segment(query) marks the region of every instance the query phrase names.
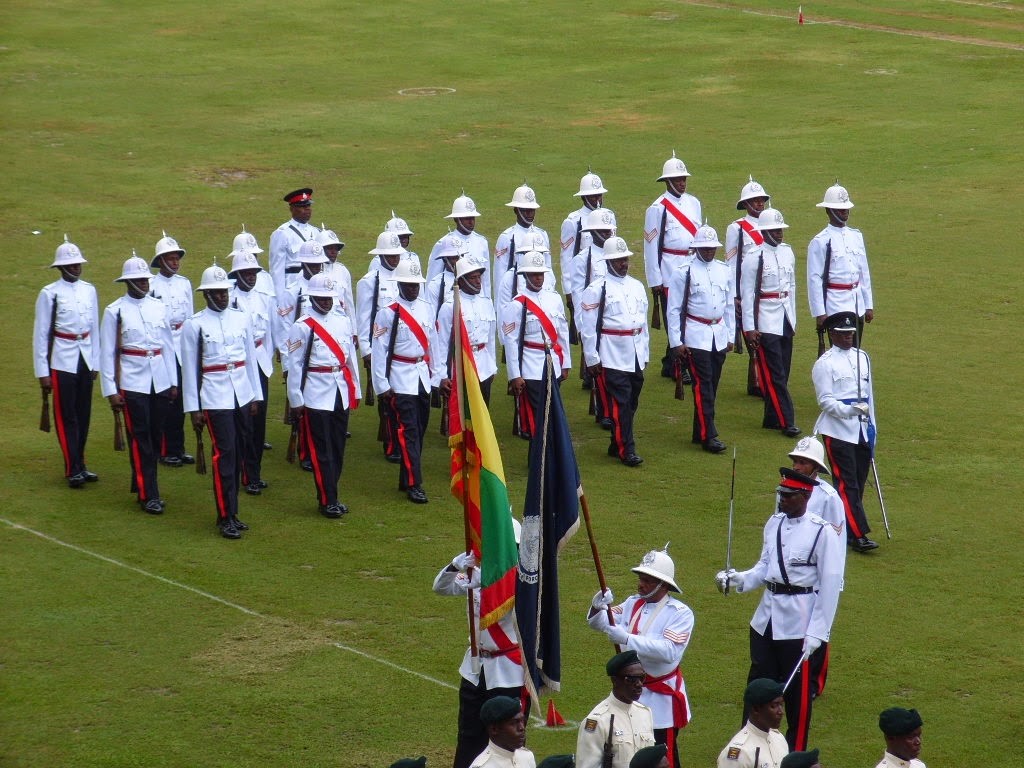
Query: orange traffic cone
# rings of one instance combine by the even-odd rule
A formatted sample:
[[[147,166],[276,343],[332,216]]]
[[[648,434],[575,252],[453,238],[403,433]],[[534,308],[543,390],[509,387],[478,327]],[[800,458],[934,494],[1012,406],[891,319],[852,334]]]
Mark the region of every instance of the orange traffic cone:
[[[804,16],[802,12],[802,6],[798,6],[798,22],[801,26],[802,25],[804,24]]]
[[[546,720],[546,726],[549,727],[561,726],[566,724],[566,722],[562,715],[557,711],[553,699],[549,699]]]

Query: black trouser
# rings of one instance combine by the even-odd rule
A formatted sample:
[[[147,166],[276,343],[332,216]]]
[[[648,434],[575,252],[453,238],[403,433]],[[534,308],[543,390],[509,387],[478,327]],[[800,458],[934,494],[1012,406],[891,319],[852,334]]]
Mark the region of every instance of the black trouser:
[[[93,374],[80,353],[77,370],[73,373],[52,369],[50,374],[53,396],[55,423],[58,440],[63,456],[65,468],[65,477],[72,477],[86,470],[85,449],[91,418],[91,411],[93,384]]]
[[[157,469],[160,452],[161,428],[171,403],[167,391],[159,393],[151,392],[147,394],[131,391],[121,391],[125,406],[124,413],[125,425],[129,442],[129,457],[132,476],[131,491],[137,493],[138,501],[143,502],[160,499],[157,477]]]
[[[784,694],[787,725],[786,738],[791,751],[806,751],[812,710],[813,699],[817,695],[819,674],[826,655],[827,643],[823,643],[801,666]],[[770,621],[763,636],[750,627],[749,640],[751,663],[747,683],[759,678],[767,678],[785,684],[802,656],[803,639],[773,640]],[[745,705],[742,722],[746,724],[749,714],[749,705]]]
[[[219,523],[238,517],[238,494],[244,454],[244,447],[252,438],[252,424],[248,404],[233,409],[211,410],[204,411],[211,442],[211,461],[213,469],[214,499]]]
[[[524,717],[529,717],[530,698],[523,696],[523,687],[509,688],[487,688],[483,669],[481,668],[479,682],[475,685],[464,678],[461,679],[459,693],[458,740],[452,768],[468,768],[473,761],[488,745],[488,737],[486,728],[480,720],[480,709],[487,700],[500,696],[505,696],[520,700],[524,705]]]
[[[620,459],[635,453],[635,444],[633,426],[635,414],[638,409],[640,395],[644,382],[644,375],[637,361],[635,370],[631,372],[602,368],[601,374],[608,396],[609,413],[605,414],[612,419],[613,424],[611,432],[611,447]]]
[[[395,441],[397,452],[401,455],[399,485],[400,490],[422,485],[421,461],[422,441],[428,425],[430,408],[430,395],[420,382],[418,395],[395,394],[387,400],[389,415],[396,427]]]
[[[535,380],[525,379],[525,387],[518,399],[519,415],[519,422],[522,433],[532,439],[536,434],[537,417],[543,410],[545,404],[546,390],[543,380]],[[560,378],[553,378],[556,386],[560,387],[562,382]]]
[[[160,430],[161,448],[161,457],[177,457],[185,454],[183,397],[180,396],[170,403],[164,414],[164,420]],[[181,364],[176,362],[178,381],[181,382]]]
[[[726,356],[726,351],[708,351],[689,347],[688,365],[691,375],[694,406],[692,441],[696,443],[703,443],[719,435],[715,423],[715,403],[717,391]]]
[[[263,401],[257,403],[257,412],[252,418],[252,440],[245,445],[246,461],[243,467],[242,483],[246,485],[259,481],[261,477],[261,467],[266,437],[266,428],[268,408],[269,384],[268,377],[259,369],[258,374],[260,379]]]
[[[655,743],[660,744],[665,744],[667,748],[667,755],[669,762],[669,768],[679,768],[680,764],[679,758],[678,741],[678,735],[680,728],[654,728],[653,732]]]
[[[793,332],[787,320],[783,335],[761,333],[757,356],[760,375],[760,384],[764,400],[764,413],[762,426],[766,428],[783,429],[795,425],[795,410],[788,388],[788,381],[791,367],[793,344]]]
[[[384,455],[390,456],[400,453],[396,444],[396,426],[394,422],[394,417],[393,410],[389,408],[383,399],[377,397],[377,404],[379,420],[378,436],[382,444]]]
[[[848,543],[866,536],[871,531],[863,504],[863,494],[866,487],[867,476],[870,469],[871,451],[866,441],[862,440],[857,444],[851,443],[826,435],[822,435],[825,451],[831,468],[833,484],[843,503],[846,514]]]
[[[336,392],[334,407],[331,411],[305,408],[303,412],[308,443],[308,454],[313,466],[313,473],[319,504],[324,506],[338,503],[338,487],[343,465],[350,410],[343,407],[341,394]]]

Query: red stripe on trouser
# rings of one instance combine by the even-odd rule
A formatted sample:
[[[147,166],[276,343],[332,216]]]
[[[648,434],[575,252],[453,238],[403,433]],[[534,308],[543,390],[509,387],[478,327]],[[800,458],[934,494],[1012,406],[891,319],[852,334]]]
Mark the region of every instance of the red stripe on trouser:
[[[309,450],[308,448],[309,440],[307,423],[305,418],[300,419],[297,440],[298,452],[297,450],[299,461],[305,461],[309,459]]]
[[[801,665],[800,678],[800,709],[795,738],[794,751],[806,751],[809,727],[811,702],[810,695],[810,663],[806,658]]]
[[[609,399],[611,410],[611,417],[613,424],[613,441],[616,447],[617,453],[620,459],[624,458],[625,454],[625,449],[621,426],[621,417],[620,408],[618,400],[613,397]]]
[[[203,410],[211,440],[211,463],[213,471],[213,477],[215,504],[219,519],[226,519],[228,510],[227,504],[219,470],[222,454],[217,436],[214,432],[213,424],[210,420],[208,412]]]
[[[695,412],[697,416],[700,430],[700,438],[702,442],[708,441],[708,433],[706,421],[704,413],[704,405],[701,390],[699,373],[691,355],[688,368],[689,368],[693,382],[692,382]]]
[[[71,476],[71,462],[69,453],[65,422],[61,405],[61,400],[59,384],[59,378],[52,368],[50,374],[52,393],[54,417],[58,440],[64,461],[65,465],[65,477]]]
[[[397,426],[396,433],[396,439],[401,457],[401,465],[405,475],[404,481],[406,485],[411,486],[415,484],[415,478],[405,436],[405,426],[400,417],[400,415],[394,395],[390,399],[390,407],[394,418],[394,422]]]
[[[132,460],[131,467],[135,477],[135,481],[138,492],[138,500],[145,501],[149,499],[148,490],[145,486],[144,477],[141,468],[141,458],[129,407],[125,405],[123,412],[125,423],[125,427],[128,433]],[[122,396],[123,402],[123,391]]]
[[[831,644],[826,644],[824,658],[817,680],[817,689],[819,697],[824,690],[827,677]]]
[[[608,417],[610,408],[606,382],[604,378],[603,368],[598,374],[592,377],[592,386],[596,387],[596,397],[595,420],[600,420]]]
[[[843,503],[847,522],[850,530],[855,538],[862,538],[864,535],[857,524],[849,497],[848,488],[840,467],[836,461],[832,449],[832,438],[824,435],[824,445],[832,472],[833,478],[836,482],[835,487]]]
[[[780,427],[785,427],[787,424],[780,405],[777,392],[771,374],[763,347],[759,346],[757,349],[757,356],[758,366],[761,371],[761,383],[762,393],[766,395],[776,413],[778,423]]]
[[[308,407],[303,410],[302,419],[302,425],[304,429],[304,435],[307,455],[313,467],[314,480],[317,491],[319,503],[325,506],[328,502],[319,453],[312,432],[312,428],[309,419],[309,409]]]
[[[536,422],[534,410],[530,399],[525,388],[522,393],[516,396],[519,400],[520,426],[521,431],[526,433],[532,437],[535,433],[536,427]]]
[[[678,768],[675,764],[676,743],[677,733],[674,728],[668,728],[666,734],[666,755],[669,768]]]

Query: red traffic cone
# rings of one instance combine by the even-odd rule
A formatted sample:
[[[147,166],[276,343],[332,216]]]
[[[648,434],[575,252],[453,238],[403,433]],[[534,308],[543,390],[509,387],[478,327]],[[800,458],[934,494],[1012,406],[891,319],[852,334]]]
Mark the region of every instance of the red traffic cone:
[[[804,16],[802,12],[802,6],[798,6],[798,22],[801,26],[802,25],[804,24]]]
[[[564,726],[566,722],[562,715],[557,711],[553,699],[549,699],[547,712],[546,723],[546,727]]]

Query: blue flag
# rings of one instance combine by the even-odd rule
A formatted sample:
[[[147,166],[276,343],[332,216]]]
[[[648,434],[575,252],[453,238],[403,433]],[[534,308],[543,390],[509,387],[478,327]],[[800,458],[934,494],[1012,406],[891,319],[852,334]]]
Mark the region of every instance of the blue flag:
[[[560,394],[549,355],[542,382],[543,395],[535,416],[535,431],[530,445],[529,472],[523,516],[518,581],[516,595],[516,613],[526,686],[539,709],[539,696],[546,691],[560,691],[561,672],[558,583],[558,554],[579,527],[580,476]]]

